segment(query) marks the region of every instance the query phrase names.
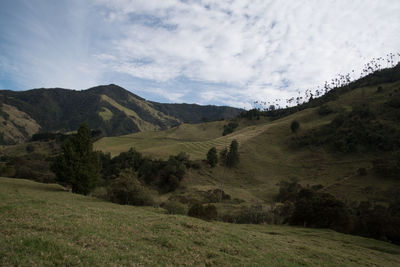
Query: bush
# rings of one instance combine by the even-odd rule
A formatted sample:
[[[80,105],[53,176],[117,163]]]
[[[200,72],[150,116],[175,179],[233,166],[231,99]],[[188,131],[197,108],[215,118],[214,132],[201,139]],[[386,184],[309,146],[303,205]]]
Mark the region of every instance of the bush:
[[[203,219],[208,220],[216,219],[218,215],[216,207],[214,205],[210,204],[206,206],[204,206],[198,203],[197,203],[193,205],[192,205],[189,210],[188,213],[189,216]]]
[[[297,133],[298,129],[299,129],[300,125],[298,121],[294,120],[294,122],[293,120],[290,126],[291,130],[293,133]]]
[[[168,214],[173,214],[186,215],[187,213],[187,206],[177,201],[171,200],[163,204],[162,207],[167,210]]]
[[[208,192],[207,201],[211,203],[215,203],[231,199],[231,197],[230,195],[225,193],[222,189],[215,189],[213,190],[209,190]]]
[[[102,186],[100,187],[96,187],[91,194],[91,196],[101,199],[108,200],[108,195],[107,188]]]
[[[35,147],[31,144],[28,144],[26,147],[26,151],[29,153],[31,153],[35,151]]]
[[[272,213],[268,211],[264,211],[262,205],[254,205],[250,207],[243,207],[239,214],[233,215],[225,215],[223,218],[224,221],[233,223],[244,224],[253,224],[272,223],[273,221],[273,217],[274,217]]]
[[[154,202],[150,193],[145,187],[143,187],[137,179],[135,173],[131,170],[128,169],[120,173],[118,177],[111,182],[107,189],[107,195],[109,200],[113,202],[118,204],[127,205],[148,206],[153,204]]]
[[[295,201],[297,194],[302,188],[300,184],[299,185],[297,181],[287,182],[289,181],[281,181],[279,184],[279,191],[278,195],[275,198],[276,201],[280,202],[291,201]]]
[[[357,170],[357,174],[360,176],[364,176],[367,175],[367,171],[366,168],[360,168]]]
[[[384,158],[374,160],[372,163],[373,163],[373,171],[377,174],[385,178],[399,177],[400,173],[400,159],[396,158],[397,157],[393,156],[393,159],[382,159]]]
[[[322,116],[325,116],[330,114],[334,112],[333,111],[329,106],[325,105],[321,105],[319,109],[318,110],[318,114]]]

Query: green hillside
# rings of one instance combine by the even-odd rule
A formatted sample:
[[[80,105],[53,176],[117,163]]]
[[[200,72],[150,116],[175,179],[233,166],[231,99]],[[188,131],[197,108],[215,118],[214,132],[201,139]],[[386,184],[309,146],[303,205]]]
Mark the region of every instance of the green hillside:
[[[279,181],[297,180],[304,185],[310,185],[322,184],[325,191],[347,200],[356,201],[368,200],[384,202],[390,200],[393,194],[400,189],[400,185],[397,180],[389,179],[383,179],[372,170],[372,162],[376,159],[387,157],[388,152],[364,151],[349,153],[343,153],[332,151],[326,146],[298,146],[297,141],[311,129],[317,129],[328,124],[339,114],[343,112],[349,112],[354,108],[363,103],[368,103],[372,112],[387,122],[378,111],[382,109],[383,104],[393,98],[400,86],[400,82],[378,84],[383,88],[383,92],[377,93],[377,85],[364,86],[345,92],[326,104],[333,112],[327,115],[319,115],[319,107],[305,109],[277,120],[272,121],[263,117],[259,120],[240,119],[238,129],[230,135],[222,136],[223,126],[229,122],[223,121],[193,125],[183,125],[164,131],[140,133],[117,137],[103,138],[95,143],[95,149],[104,151],[116,155],[133,147],[144,154],[166,159],[169,155],[184,151],[194,160],[202,160],[210,148],[215,146],[219,151],[228,146],[233,139],[238,140],[241,159],[239,166],[230,170],[220,167],[212,169],[206,167],[200,170],[191,170],[188,176],[185,180],[186,192],[191,190],[196,191],[219,187],[222,182],[226,191],[233,196],[252,202],[263,201],[270,201],[277,194]],[[290,129],[290,123],[296,119],[300,124],[300,129],[297,134],[293,134]],[[367,170],[366,175],[359,176],[358,171],[361,167]],[[397,125],[391,119],[391,125]]]
[[[1,266],[70,265],[100,266],[109,265],[216,265],[241,266],[246,265],[275,266],[400,266],[400,247],[385,242],[337,233],[333,231],[308,229],[297,227],[262,225],[239,225],[216,222],[208,222],[188,217],[175,215],[167,215],[160,209],[116,205],[93,198],[70,193],[57,185],[36,183],[32,181],[0,178],[0,262]]]

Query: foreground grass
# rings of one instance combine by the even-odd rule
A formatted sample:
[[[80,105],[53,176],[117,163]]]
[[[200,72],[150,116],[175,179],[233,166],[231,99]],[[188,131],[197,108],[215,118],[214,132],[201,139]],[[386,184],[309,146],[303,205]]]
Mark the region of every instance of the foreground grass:
[[[281,226],[257,225],[238,225],[204,221],[182,216],[165,215],[158,209],[115,205],[92,198],[65,192],[62,187],[55,185],[46,185],[24,180],[0,178],[0,266],[21,265],[27,266],[36,265],[205,265],[249,265],[282,266],[317,265],[336,266],[400,266],[400,247],[379,241],[341,234],[327,230],[318,230]]]

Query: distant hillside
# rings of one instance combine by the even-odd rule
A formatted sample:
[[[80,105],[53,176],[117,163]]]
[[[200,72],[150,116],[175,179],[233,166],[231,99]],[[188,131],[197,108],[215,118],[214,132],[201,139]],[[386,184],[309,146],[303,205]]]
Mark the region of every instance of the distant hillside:
[[[99,86],[80,91],[59,88],[47,89],[36,89],[20,92],[5,90],[0,90],[0,141],[4,144],[20,143],[30,138],[34,133],[52,131],[68,132],[76,130],[83,121],[87,121],[91,128],[100,130],[107,136],[114,136],[150,130],[166,129],[172,126],[177,126],[183,122],[196,123],[206,120],[210,121],[235,117],[243,110],[229,107],[203,106],[192,104],[164,104],[148,101],[116,85]]]
[[[400,66],[397,67],[376,72],[347,86],[334,89],[325,96],[296,107],[273,111],[246,114],[234,120],[240,125],[233,133],[222,136],[223,128],[229,122],[223,121],[193,125],[183,125],[163,131],[148,133],[137,133],[125,136],[102,138],[95,143],[95,149],[116,155],[133,147],[147,156],[166,159],[172,154],[187,153],[192,160],[204,160],[209,149],[215,147],[219,152],[230,145],[231,141],[235,139],[239,142],[241,161],[238,167],[228,170],[220,166],[199,171],[192,170],[184,182],[187,197],[211,190],[223,184],[224,190],[234,198],[242,199],[248,203],[271,202],[279,191],[278,184],[282,181],[296,180],[303,185],[323,185],[323,191],[334,195],[339,198],[354,201],[389,202],[393,200],[400,188],[398,171],[400,170],[399,156],[400,124]],[[296,133],[292,132],[290,126],[293,120],[299,121],[300,127]]]

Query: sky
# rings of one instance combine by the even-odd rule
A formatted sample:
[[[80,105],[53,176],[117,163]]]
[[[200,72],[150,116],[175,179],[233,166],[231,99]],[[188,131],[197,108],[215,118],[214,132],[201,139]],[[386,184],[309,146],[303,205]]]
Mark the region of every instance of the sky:
[[[81,90],[103,84],[117,84],[134,93],[149,100],[161,102],[226,105],[243,108],[251,108],[253,102],[287,98],[307,89],[316,87],[340,74],[362,69],[363,65],[373,58],[400,51],[400,0],[247,0],[197,0],[0,0],[0,89],[21,90],[58,87]]]

